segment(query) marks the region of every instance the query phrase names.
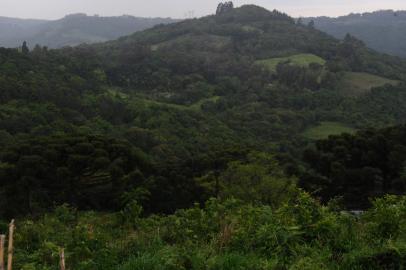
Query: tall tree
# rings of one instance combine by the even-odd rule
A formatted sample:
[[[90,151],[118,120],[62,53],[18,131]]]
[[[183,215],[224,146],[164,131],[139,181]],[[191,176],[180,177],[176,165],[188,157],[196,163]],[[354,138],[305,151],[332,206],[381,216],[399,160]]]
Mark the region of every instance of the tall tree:
[[[24,41],[22,47],[22,53],[24,54],[28,54],[29,53],[29,49],[27,45],[27,43],[28,42]]]
[[[232,1],[228,1],[230,2],[219,3],[218,7],[217,8],[216,15],[220,15],[225,13],[233,9],[234,7],[234,5]]]

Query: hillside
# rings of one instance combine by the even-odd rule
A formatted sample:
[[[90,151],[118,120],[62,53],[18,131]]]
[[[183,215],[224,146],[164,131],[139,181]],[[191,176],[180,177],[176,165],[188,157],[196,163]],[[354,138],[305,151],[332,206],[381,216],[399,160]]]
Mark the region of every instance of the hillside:
[[[403,82],[406,77],[406,62],[374,52],[352,37],[340,42],[323,33],[306,26],[296,24],[293,19],[277,11],[271,12],[257,6],[244,6],[222,14],[157,27],[106,43],[55,50],[38,47],[26,54],[12,49],[0,49],[0,127],[4,147],[12,142],[17,143],[4,153],[15,152],[11,159],[7,154],[2,161],[13,165],[21,154],[17,145],[31,145],[36,143],[26,139],[46,136],[44,147],[52,148],[52,152],[61,151],[46,142],[78,135],[79,141],[86,140],[83,136],[98,135],[128,140],[146,160],[158,167],[154,175],[139,167],[145,178],[154,177],[159,182],[171,183],[177,179],[179,186],[187,185],[190,193],[178,202],[169,202],[171,192],[178,192],[176,188],[149,207],[155,210],[170,211],[206,196],[193,178],[204,176],[212,170],[213,164],[227,166],[227,162],[210,160],[225,155],[228,161],[246,154],[247,149],[288,155],[282,160],[286,165],[296,162],[289,155],[297,156],[309,137],[302,134],[307,130],[319,126],[320,122],[333,122],[350,130],[373,126],[378,127],[402,123],[406,115],[406,95]],[[92,156],[97,147],[88,145],[83,150],[77,149],[82,157]],[[42,176],[31,177],[43,179],[45,186],[39,186],[39,190],[54,189]],[[86,208],[87,203],[72,197],[67,201]],[[59,153],[72,162],[77,159],[76,154]],[[173,166],[189,169],[178,170],[180,176],[167,170]],[[10,183],[26,181],[26,175],[14,176],[18,178]],[[279,62],[273,70],[266,65],[267,61]],[[50,158],[45,156],[29,162],[41,162]],[[199,159],[204,163],[188,168]],[[318,130],[327,136],[329,131]],[[14,170],[5,170],[7,176]],[[45,177],[52,180],[52,174]]]
[[[307,23],[313,20],[315,23],[315,27],[340,39],[344,38],[347,33],[352,35],[365,42],[367,46],[381,52],[402,57],[406,57],[406,11],[400,11],[387,10],[383,11],[378,11],[370,13],[356,14],[352,14],[335,18],[326,17],[306,18],[302,22]]]
[[[142,18],[130,16],[110,17],[88,16],[85,14],[71,14],[61,19],[52,21],[23,19],[0,17],[0,46],[5,47],[20,47],[23,41],[27,41],[30,47],[34,47],[37,44],[51,48],[58,48],[66,46],[73,46],[85,43],[91,43],[102,42],[115,39],[119,37],[131,34],[135,32],[144,30],[159,24],[163,24],[175,22],[178,20],[166,18]]]
[[[67,246],[67,261],[76,269],[254,269],[325,269],[385,269],[391,266],[404,267],[405,198],[393,196],[376,199],[386,193],[400,195],[392,181],[400,177],[405,158],[403,128],[363,135],[355,132],[371,127],[378,128],[402,124],[406,118],[406,61],[376,52],[354,37],[348,36],[341,41],[311,27],[296,23],[294,19],[281,12],[250,5],[234,8],[228,3],[218,14],[155,27],[109,42],[52,50],[37,45],[32,51],[0,48],[0,220],[18,217],[21,229],[16,242],[16,264],[23,269],[55,269],[58,247]],[[359,220],[344,211],[370,207],[370,211]],[[396,162],[394,174],[386,174],[390,162]],[[342,181],[342,176],[351,176],[355,184]],[[353,157],[354,165],[346,160]],[[0,222],[0,231],[6,227]],[[339,136],[342,131],[350,134]]]

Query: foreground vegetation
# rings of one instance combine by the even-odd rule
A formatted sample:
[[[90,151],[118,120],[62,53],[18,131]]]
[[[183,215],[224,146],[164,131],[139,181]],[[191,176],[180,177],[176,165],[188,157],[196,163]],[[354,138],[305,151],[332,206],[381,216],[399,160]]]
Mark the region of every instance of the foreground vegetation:
[[[406,265],[406,198],[391,196],[375,200],[371,209],[358,217],[341,211],[337,203],[332,202],[327,206],[322,206],[308,194],[298,191],[296,196],[276,207],[259,204],[248,204],[232,199],[221,201],[212,198],[202,207],[196,206],[186,210],[179,210],[174,215],[142,218],[142,208],[134,202],[120,213],[112,214],[103,214],[91,212],[79,212],[66,206],[56,208],[54,212],[38,218],[19,220],[17,224],[16,247],[16,269],[30,270],[35,269],[58,269],[58,247],[65,247],[67,252],[67,268],[80,270],[91,269],[118,269],[122,270],[151,269],[211,269],[215,270],[254,269],[263,270],[274,269],[403,269]]]

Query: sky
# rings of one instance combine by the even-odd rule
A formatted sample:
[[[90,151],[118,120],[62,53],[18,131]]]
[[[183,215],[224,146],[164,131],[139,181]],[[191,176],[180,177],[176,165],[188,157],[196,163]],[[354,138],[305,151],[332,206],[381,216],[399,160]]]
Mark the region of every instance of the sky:
[[[26,18],[49,19],[59,19],[67,14],[78,13],[85,13],[89,15],[112,16],[118,16],[123,14],[144,17],[170,17],[175,18],[198,17],[214,13],[215,10],[220,0],[107,0],[0,0],[0,16]],[[406,0],[253,0],[249,1],[245,0],[234,0],[235,7],[245,4],[255,4],[272,10],[277,9],[295,17],[306,16],[336,16],[345,15],[353,12],[355,13],[386,9],[406,10]]]

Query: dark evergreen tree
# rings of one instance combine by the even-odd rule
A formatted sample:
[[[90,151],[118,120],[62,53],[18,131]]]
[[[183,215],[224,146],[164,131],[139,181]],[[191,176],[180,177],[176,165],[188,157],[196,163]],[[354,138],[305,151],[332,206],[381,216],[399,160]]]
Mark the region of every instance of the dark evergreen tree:
[[[28,42],[24,41],[22,47],[22,53],[24,54],[28,54],[29,53],[29,49],[27,45],[27,43]]]
[[[217,8],[216,13],[216,15],[220,15],[225,13],[228,12],[234,8],[234,5],[232,1],[230,1],[228,2],[220,3]]]

